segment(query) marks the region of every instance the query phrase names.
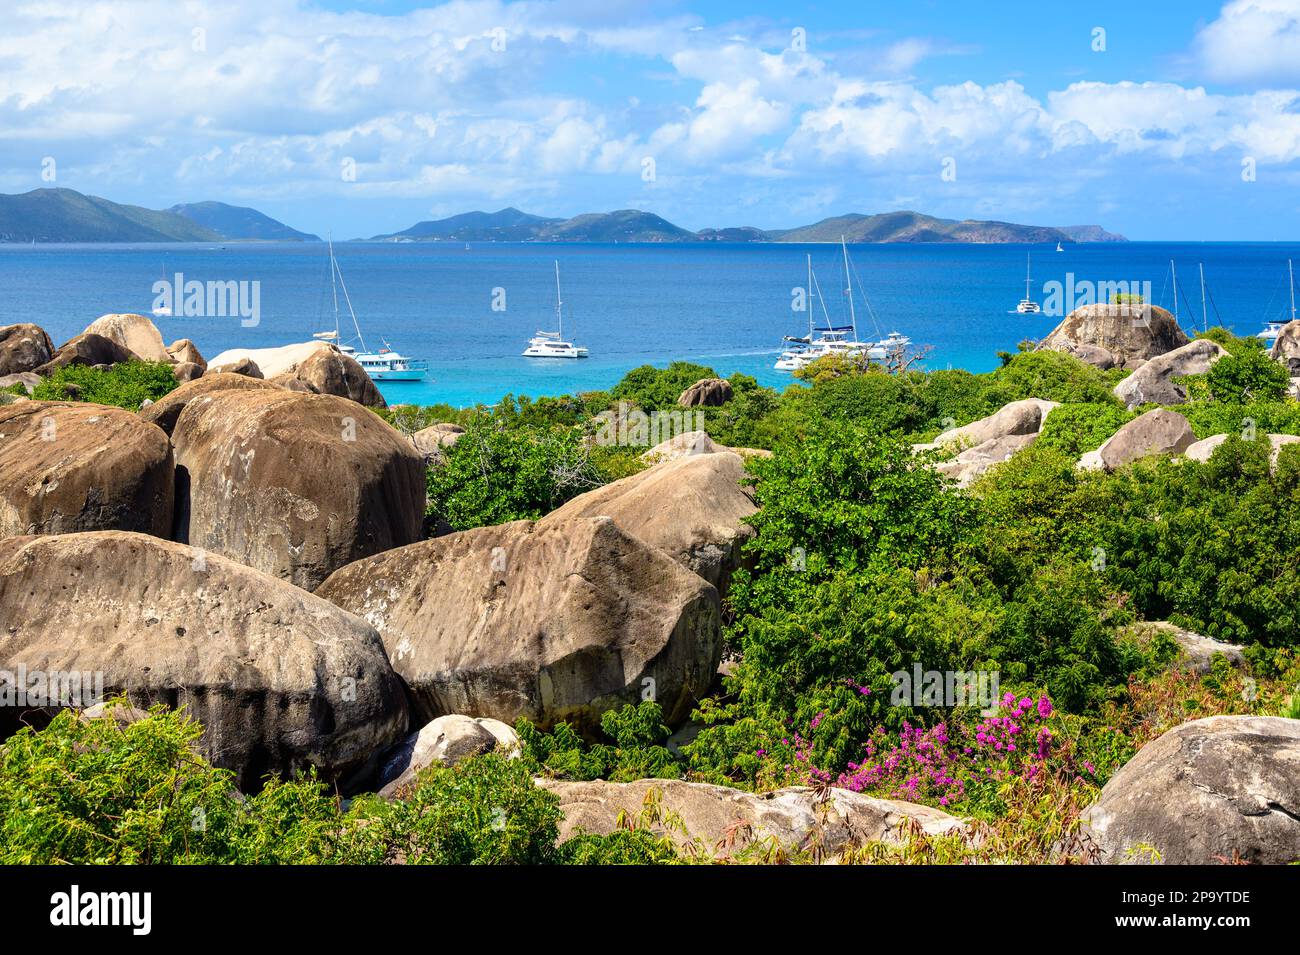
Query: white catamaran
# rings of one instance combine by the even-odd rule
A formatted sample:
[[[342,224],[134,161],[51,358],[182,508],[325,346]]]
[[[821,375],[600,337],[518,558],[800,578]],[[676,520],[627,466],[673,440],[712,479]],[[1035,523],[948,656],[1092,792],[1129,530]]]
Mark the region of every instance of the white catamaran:
[[[374,382],[411,382],[422,381],[427,373],[427,362],[403,356],[388,346],[387,342],[375,353],[367,349],[339,266],[333,252],[332,236],[328,243],[334,313],[334,330],[313,333],[314,338],[329,342],[342,353],[354,358]],[[338,291],[340,287],[356,333],[355,340],[360,347],[360,352],[352,344],[341,341],[340,335]]]
[[[1031,255],[1027,253],[1027,260],[1025,286],[1025,296],[1018,304],[1015,311],[1020,314],[1038,314],[1041,310],[1039,304],[1033,300],[1030,289],[1031,285],[1030,265]]]
[[[540,330],[529,341],[528,346],[522,353],[523,357],[538,358],[552,358],[575,359],[588,357],[588,349],[574,344],[563,339],[562,328],[562,317],[563,307],[561,297],[559,268],[557,259],[555,263],[556,293],[555,309],[557,324],[557,330],[553,332]]]
[[[1268,342],[1274,342],[1280,335],[1289,320],[1283,319],[1266,320],[1264,331],[1257,333],[1257,337]],[[1297,317],[1292,260],[1288,259],[1288,268],[1290,291],[1290,321],[1295,321]]]
[[[846,291],[850,322],[848,326],[832,326],[811,266],[811,256],[807,256],[807,274],[806,308],[810,317],[807,337],[786,336],[783,340],[795,346],[782,351],[774,366],[776,370],[792,371],[797,370],[822,357],[833,355],[844,357],[855,357],[863,355],[873,360],[884,360],[893,352],[910,345],[910,339],[896,331],[877,342],[859,342],[852,279],[853,269],[847,253],[846,241],[842,235],[841,244],[846,280]],[[814,289],[817,299],[821,300],[827,326],[824,330],[815,331],[813,313]]]

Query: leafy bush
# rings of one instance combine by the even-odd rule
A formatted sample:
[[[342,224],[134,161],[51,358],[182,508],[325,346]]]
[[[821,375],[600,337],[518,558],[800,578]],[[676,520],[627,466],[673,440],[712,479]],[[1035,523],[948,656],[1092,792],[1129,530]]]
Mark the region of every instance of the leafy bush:
[[[516,725],[526,758],[532,762],[538,771],[554,777],[579,780],[607,779],[616,782],[650,778],[681,778],[684,766],[664,745],[671,731],[662,722],[662,709],[652,701],[644,701],[638,706],[626,705],[620,709],[606,712],[601,719],[602,731],[613,744],[599,743],[589,745],[566,723],[560,723],[549,733],[543,733],[527,720],[521,719]]]
[[[1107,403],[1071,403],[1055,408],[1047,416],[1037,442],[1040,446],[1057,449],[1075,458],[1086,452],[1096,449],[1136,415],[1119,405]]]
[[[56,370],[35,387],[32,396],[36,400],[59,401],[75,400],[114,406],[137,412],[146,400],[156,401],[179,386],[170,364],[159,362],[129,361],[120,363],[107,370],[96,369],[85,365],[67,365]]]
[[[1267,402],[1278,400],[1285,395],[1289,386],[1288,370],[1279,362],[1274,360],[1258,346],[1230,352],[1211,365],[1206,375],[1206,383],[1211,397],[1217,401],[1236,402],[1251,400]]]
[[[516,520],[539,518],[571,498],[602,483],[602,479],[592,460],[579,428],[505,427],[488,417],[473,420],[455,444],[443,449],[444,462],[427,469],[427,513],[433,520],[445,520],[455,531]]]
[[[701,379],[718,377],[712,368],[676,360],[663,369],[648,364],[630,370],[610,392],[610,397],[615,401],[628,401],[646,411],[674,407],[682,392]]]

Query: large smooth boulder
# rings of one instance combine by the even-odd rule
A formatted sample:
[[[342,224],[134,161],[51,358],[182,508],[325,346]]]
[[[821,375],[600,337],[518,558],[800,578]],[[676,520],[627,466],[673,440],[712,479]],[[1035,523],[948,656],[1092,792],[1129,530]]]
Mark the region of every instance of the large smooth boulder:
[[[190,339],[180,339],[167,346],[167,352],[171,360],[178,364],[192,363],[199,366],[203,371],[207,371],[207,364],[197,347]]]
[[[34,324],[21,323],[0,327],[0,377],[31,372],[52,360],[56,349],[43,329]]]
[[[89,403],[27,401],[0,407],[0,536],[61,533],[114,529],[169,536],[173,516],[174,476],[172,452],[165,432],[122,409]]]
[[[1187,344],[1189,340],[1172,314],[1159,306],[1091,304],[1076,309],[1064,318],[1038,345],[1037,349],[1070,351],[1074,345],[1096,346],[1110,353],[1118,365],[1133,359],[1149,359]]]
[[[1212,365],[1227,353],[1220,345],[1207,339],[1198,339],[1171,351],[1152,358],[1114,387],[1113,391],[1130,409],[1146,403],[1167,404],[1181,404],[1187,400],[1186,390],[1174,381],[1174,377],[1206,373]]]
[[[1288,369],[1288,374],[1294,378],[1300,375],[1300,320],[1293,320],[1283,326],[1270,351],[1271,357],[1280,362]]]
[[[536,784],[559,797],[561,813],[560,840],[568,839],[580,830],[601,836],[614,832],[621,812],[635,819],[645,807],[648,794],[655,793],[662,813],[678,816],[682,828],[655,827],[659,833],[669,835],[680,847],[693,840],[695,849],[706,858],[725,859],[749,851],[762,853],[775,848],[790,856],[807,852],[819,862],[836,862],[842,853],[878,841],[897,843],[904,840],[904,825],[914,820],[925,834],[936,836],[964,830],[963,821],[939,810],[907,802],[877,798],[835,787],[819,792],[809,787],[791,787],[757,794],[721,786],[665,779],[645,779],[628,783],[592,782],[537,779]]]
[[[1127,423],[1097,449],[1082,456],[1079,463],[1080,468],[1113,470],[1147,456],[1162,454],[1169,455],[1183,454],[1197,439],[1187,419],[1178,413],[1161,408],[1147,412]]]
[[[940,434],[929,447],[950,446],[973,447],[989,441],[1014,436],[1037,435],[1041,430],[1048,415],[1060,403],[1033,398],[1029,398],[1011,402],[989,416],[959,427],[952,428]]]
[[[331,348],[317,349],[300,362],[292,372],[287,372],[272,379],[274,384],[284,384],[286,379],[295,380],[307,386],[307,390],[320,394],[327,394],[347,398],[371,408],[387,408],[387,403],[363,367],[353,358]]]
[[[171,432],[178,471],[176,539],[215,551],[311,590],[337,569],[358,559],[420,540],[424,515],[425,473],[423,462],[401,435],[369,411],[344,398],[276,390],[223,388],[190,398]],[[207,375],[194,385],[212,380]]]
[[[364,622],[325,601],[274,578],[211,553],[145,535],[113,531],[0,540],[0,619],[6,623],[0,646],[0,670],[47,674],[101,674],[104,696],[126,693],[137,707],[161,703],[184,708],[205,727],[199,748],[215,765],[235,771],[242,788],[256,787],[265,773],[289,775],[314,764],[331,781],[376,764],[380,753],[404,737],[409,723],[403,688],[390,666],[377,634]],[[17,729],[20,709],[0,706],[0,737]],[[52,702],[95,704],[85,697]]]
[[[316,340],[312,341],[268,348],[256,349],[238,348],[225,350],[209,360],[208,364],[213,367],[236,364],[242,361],[251,361],[260,371],[262,376],[269,380],[285,374],[295,372],[300,364],[319,351],[334,351],[333,347],[326,341]]]
[[[1228,434],[1218,434],[1195,442],[1183,452],[1186,458],[1203,463],[1207,462],[1217,448],[1227,440]],[[1270,445],[1270,469],[1276,469],[1281,451],[1284,446],[1300,442],[1300,436],[1295,435],[1270,433],[1265,436]]]
[[[36,373],[45,376],[66,365],[107,366],[138,359],[136,355],[128,349],[114,341],[99,334],[85,333],[70,340],[61,346],[50,361],[36,369]]]
[[[120,313],[101,316],[84,329],[83,334],[95,334],[110,339],[144,361],[169,362],[171,358],[158,329],[148,317],[133,313]]]
[[[627,534],[608,519],[581,518],[546,524],[520,521],[451,534],[360,560],[334,573],[316,593],[363,618],[381,633],[396,671],[405,679],[421,720],[454,713],[514,722],[522,715],[546,728],[565,720],[593,734],[604,711],[647,698],[658,700],[669,723],[683,721],[711,684],[720,658],[719,601],[716,589],[657,549]]]
[[[953,459],[936,463],[934,469],[953,479],[958,487],[968,487],[993,466],[1008,460],[1017,452],[1037,441],[1037,433],[1007,435],[989,439],[959,452]]]
[[[16,385],[21,384],[29,397],[42,381],[41,376],[31,372],[20,372],[12,374],[0,376],[0,390],[7,390]]]
[[[251,359],[247,357],[238,357],[228,362],[212,362],[208,367],[208,372],[215,374],[232,374],[255,379],[264,379],[265,376],[259,366]]]
[[[196,380],[204,375],[204,369],[196,363],[190,362],[182,362],[173,366],[173,374],[178,383],[184,384],[190,381]]]
[[[437,423],[410,435],[411,444],[428,465],[438,463],[442,461],[442,449],[452,446],[457,443],[465,432],[465,428],[452,423]]]
[[[386,797],[394,796],[414,782],[420,771],[433,765],[452,766],[464,759],[499,749],[512,759],[522,753],[521,741],[512,727],[498,720],[486,718],[474,718],[457,714],[439,717],[408,737],[383,758],[379,774],[378,795]]]
[[[664,551],[724,592],[741,560],[741,546],[753,534],[746,522],[756,510],[751,491],[740,483],[746,478],[743,459],[731,452],[687,456],[656,465],[646,470],[577,496],[541,520],[541,524],[564,522],[576,517],[608,516],[623,530]]]
[[[733,397],[733,387],[727,380],[718,378],[708,378],[699,380],[686,389],[678,398],[677,405],[684,407],[709,406],[721,406]]]
[[[170,436],[181,413],[189,402],[199,396],[222,390],[251,390],[276,391],[276,386],[263,380],[229,372],[213,372],[185,383],[139,411],[139,416],[162,429]]]
[[[1214,865],[1237,858],[1256,864],[1284,864],[1300,861],[1300,721],[1277,717],[1215,716],[1184,723],[1151,742],[1113,776],[1083,818],[1106,863],[1162,863],[1168,865]],[[1160,855],[1157,861],[1143,846],[1152,848]]]

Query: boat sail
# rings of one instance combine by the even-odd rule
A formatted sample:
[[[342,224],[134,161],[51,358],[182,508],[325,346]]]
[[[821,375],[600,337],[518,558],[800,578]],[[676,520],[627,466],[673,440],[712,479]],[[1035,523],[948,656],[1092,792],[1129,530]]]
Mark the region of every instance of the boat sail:
[[[1257,334],[1257,337],[1267,342],[1274,342],[1280,336],[1283,329],[1289,321],[1285,319],[1266,320],[1265,328]],[[1295,298],[1294,277],[1292,260],[1288,259],[1288,270],[1290,293],[1290,321],[1295,322],[1297,317],[1297,310]]]
[[[561,294],[559,266],[555,260],[556,298],[555,308],[557,323],[557,330],[553,332],[540,330],[530,339],[527,347],[522,353],[522,357],[539,358],[554,358],[575,359],[588,357],[588,349],[574,344],[563,339],[562,324],[563,306]]]
[[[331,235],[328,244],[334,315],[334,330],[313,333],[314,338],[328,342],[341,352],[357,361],[374,382],[421,382],[427,374],[427,361],[405,357],[394,350],[382,339],[384,346],[374,353],[367,349],[341,270],[333,251]],[[354,327],[356,343],[360,346],[360,351],[349,343],[341,341],[340,332],[339,293],[340,286]]]

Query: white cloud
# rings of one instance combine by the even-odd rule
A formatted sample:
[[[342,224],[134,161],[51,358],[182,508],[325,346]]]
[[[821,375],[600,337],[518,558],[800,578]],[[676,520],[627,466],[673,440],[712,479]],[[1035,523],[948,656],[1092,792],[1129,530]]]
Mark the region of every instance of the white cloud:
[[[1300,0],[1233,0],[1223,7],[1218,17],[1197,34],[1193,47],[1209,80],[1276,85],[1300,82]]]

